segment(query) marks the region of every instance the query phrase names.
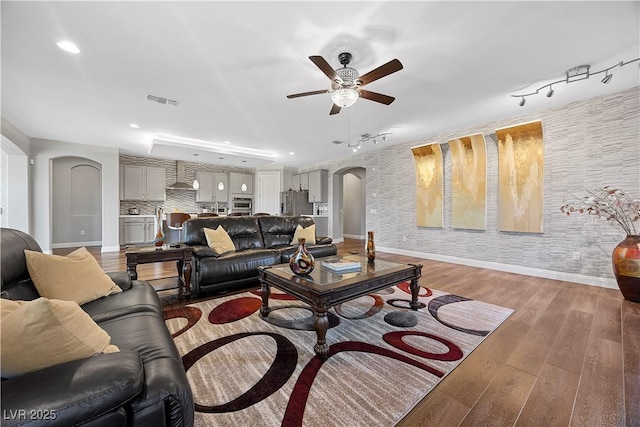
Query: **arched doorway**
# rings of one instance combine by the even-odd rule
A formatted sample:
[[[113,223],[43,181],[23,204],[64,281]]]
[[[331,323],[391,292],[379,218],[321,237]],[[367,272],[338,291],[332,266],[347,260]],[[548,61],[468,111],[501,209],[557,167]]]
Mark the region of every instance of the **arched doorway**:
[[[102,246],[102,169],[99,163],[85,158],[75,157],[60,157],[52,160],[51,213],[51,245],[52,249],[59,248],[85,246]]]
[[[349,167],[335,172],[333,176],[333,219],[332,228],[334,240],[343,241],[345,237],[352,238],[365,239],[366,233],[366,169],[362,167]]]

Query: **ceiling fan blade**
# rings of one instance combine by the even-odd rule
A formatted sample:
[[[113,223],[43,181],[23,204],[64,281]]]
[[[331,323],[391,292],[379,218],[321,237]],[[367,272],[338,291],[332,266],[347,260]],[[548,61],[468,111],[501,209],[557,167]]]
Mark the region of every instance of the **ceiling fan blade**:
[[[310,56],[309,59],[331,80],[333,81],[339,78],[335,71],[327,61],[321,56]]]
[[[324,94],[329,92],[329,90],[316,90],[318,91],[314,91],[299,93],[295,94],[287,95],[287,98],[291,99],[299,97],[314,95],[320,94]]]
[[[334,103],[330,112],[330,115],[334,115],[339,113],[341,109],[342,108]]]
[[[387,105],[391,104],[396,98],[390,96],[374,92],[368,91],[360,88],[359,93],[360,97]]]
[[[372,82],[395,72],[402,70],[403,66],[399,60],[395,59],[367,73],[359,78],[361,82],[361,86]]]

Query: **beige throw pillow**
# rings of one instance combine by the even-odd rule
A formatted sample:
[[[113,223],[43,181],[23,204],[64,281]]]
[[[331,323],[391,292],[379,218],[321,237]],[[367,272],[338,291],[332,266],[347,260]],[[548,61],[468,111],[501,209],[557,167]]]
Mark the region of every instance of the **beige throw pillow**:
[[[208,246],[213,250],[216,254],[221,255],[228,252],[232,252],[236,250],[235,246],[232,240],[221,224],[217,229],[205,228],[204,227],[204,231]]]
[[[75,302],[41,298],[32,301],[15,301],[0,299],[1,334],[0,352],[1,374],[2,378],[10,378],[59,364],[92,356],[101,353],[119,352],[118,347],[110,344],[111,337],[93,321]]]
[[[57,299],[75,302],[81,304],[122,291],[105,273],[94,257],[93,257],[85,247],[78,249],[66,256],[51,255],[29,250],[24,251],[28,270],[31,278],[40,296],[51,299]]]
[[[303,228],[299,223],[295,231],[291,244],[293,245],[298,244],[298,238],[305,238],[305,244],[316,244],[316,228],[314,223],[306,228]]]

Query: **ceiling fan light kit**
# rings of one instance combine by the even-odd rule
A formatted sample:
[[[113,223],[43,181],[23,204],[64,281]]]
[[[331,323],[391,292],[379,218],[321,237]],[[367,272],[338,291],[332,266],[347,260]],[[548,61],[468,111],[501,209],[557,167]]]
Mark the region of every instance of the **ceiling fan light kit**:
[[[391,104],[396,99],[393,97],[361,89],[362,86],[403,69],[402,64],[396,58],[360,77],[358,70],[347,66],[351,61],[352,57],[351,53],[343,52],[338,55],[338,58],[343,67],[334,70],[328,62],[321,56],[310,56],[309,59],[332,81],[330,90],[320,90],[287,95],[287,98],[291,99],[306,96],[328,93],[331,93],[331,98],[334,104],[330,111],[330,115],[338,114],[342,108],[350,107],[356,102],[358,98],[362,98],[387,105]]]
[[[335,105],[342,108],[350,107],[355,103],[358,98],[358,93],[355,89],[349,88],[342,88],[336,90],[331,94],[331,98]]]
[[[591,66],[589,65],[581,65],[573,67],[565,72],[565,78],[542,86],[537,89],[533,92],[521,94],[512,94],[511,97],[520,98],[519,106],[525,106],[525,97],[536,95],[542,90],[548,88],[548,91],[545,96],[551,98],[555,93],[551,86],[561,83],[571,83],[588,79],[592,76],[603,73],[606,75],[601,79],[601,83],[608,84],[614,76],[609,72],[616,67],[621,67],[634,62],[640,61],[640,58],[636,58],[628,61],[621,61],[609,67],[596,72],[590,72]]]

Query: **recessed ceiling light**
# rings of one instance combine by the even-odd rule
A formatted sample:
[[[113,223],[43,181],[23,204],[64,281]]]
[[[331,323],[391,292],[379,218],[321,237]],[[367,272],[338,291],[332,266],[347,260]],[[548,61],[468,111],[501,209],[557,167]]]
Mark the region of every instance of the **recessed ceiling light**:
[[[224,141],[224,144],[231,144],[231,142],[229,141]]]
[[[295,155],[295,152],[289,152],[289,155]]]
[[[60,41],[55,44],[61,49],[67,52],[76,54],[80,53],[80,51],[78,47],[73,43],[69,41]]]
[[[130,122],[129,127],[136,129],[138,129],[141,127],[137,124],[135,123],[131,123]]]

